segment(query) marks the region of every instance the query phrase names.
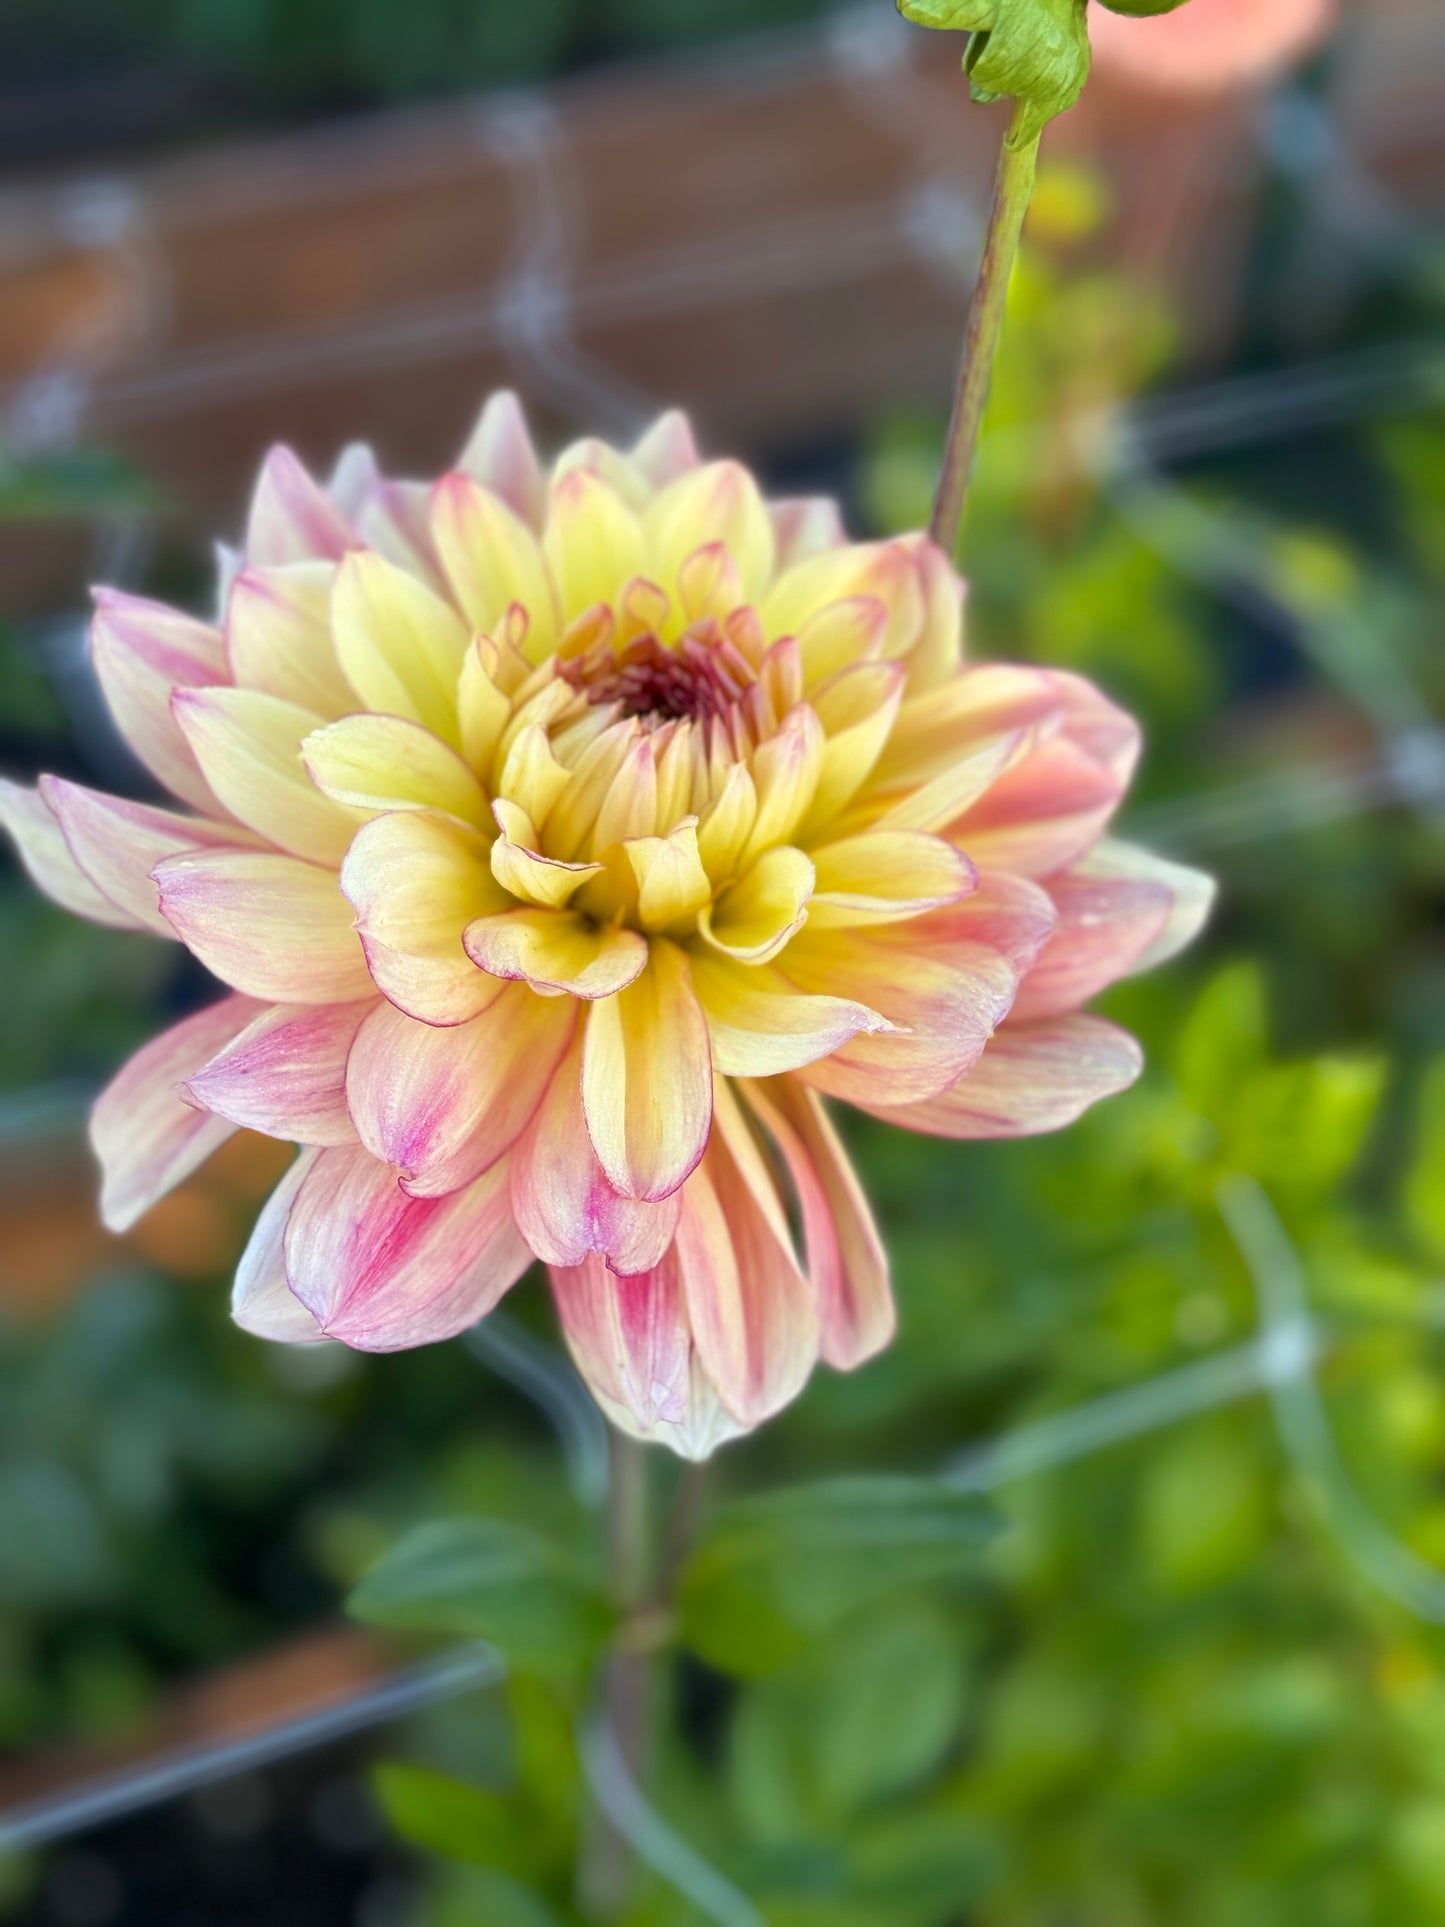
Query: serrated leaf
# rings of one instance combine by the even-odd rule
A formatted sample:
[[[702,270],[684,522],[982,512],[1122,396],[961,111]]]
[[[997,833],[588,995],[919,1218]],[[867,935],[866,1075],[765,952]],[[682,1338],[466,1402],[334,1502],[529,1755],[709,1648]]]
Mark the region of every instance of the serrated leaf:
[[[686,1563],[679,1591],[682,1637],[705,1661],[744,1678],[771,1672],[859,1608],[893,1593],[977,1570],[981,1550],[995,1530],[993,1514],[976,1496],[960,1493],[935,1480],[877,1476],[849,1478],[781,1491],[740,1502],[722,1513]]]
[[[610,1616],[598,1592],[557,1546],[525,1528],[495,1519],[428,1523],[412,1531],[355,1587],[348,1605],[355,1616],[369,1623],[488,1640],[519,1670],[578,1672],[588,1665],[606,1636]]]

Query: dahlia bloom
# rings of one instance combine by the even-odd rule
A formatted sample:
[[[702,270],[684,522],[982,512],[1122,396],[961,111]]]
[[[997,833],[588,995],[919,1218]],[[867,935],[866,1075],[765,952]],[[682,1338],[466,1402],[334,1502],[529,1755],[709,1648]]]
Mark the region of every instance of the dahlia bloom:
[[[1135,17],[1094,6],[1089,9],[1089,32],[1096,69],[1139,87],[1174,94],[1211,94],[1275,81],[1326,39],[1338,12],[1337,0],[1190,0],[1168,13]]]
[[[823,1099],[839,1098],[907,1128],[966,1140],[1054,1130],[1138,1074],[1136,1044],[1080,1007],[1101,985],[1173,952],[1202,921],[1206,880],[1101,836],[1136,759],[1136,726],[1085,681],[1058,671],[961,662],[961,586],[946,558],[923,537],[849,545],[828,501],[766,502],[742,466],[700,462],[684,419],[665,415],[629,454],[586,440],[543,472],[513,397],[491,400],[455,470],[430,488],[382,478],[366,450],[350,450],[324,489],[282,448],[263,467],[242,555],[225,557],[222,619],[213,625],[130,595],[101,590],[92,634],[95,669],[120,728],[182,810],[114,798],[56,778],[0,791],[0,809],[35,880],[81,916],[180,940],[229,991],[143,1048],[99,1098],[92,1120],[107,1224],[123,1230],[240,1126],[298,1143],[300,1153],[264,1209],[235,1279],[234,1317],[259,1336],[388,1350],[449,1338],[486,1314],[536,1256],[547,1263],[566,1340],[602,1407],[620,1427],[699,1457],[794,1397],[818,1358],[848,1369],[887,1343],[894,1319],[885,1254]]]

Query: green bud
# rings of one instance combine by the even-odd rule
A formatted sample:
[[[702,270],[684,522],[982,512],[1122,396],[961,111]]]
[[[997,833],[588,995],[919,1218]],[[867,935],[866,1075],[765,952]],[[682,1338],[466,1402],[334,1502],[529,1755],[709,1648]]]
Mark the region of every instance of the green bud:
[[[1177,9],[1186,0],[1099,0],[1107,9],[1116,13],[1133,17],[1142,17],[1163,14]]]
[[[1009,136],[1011,146],[1032,144],[1048,121],[1075,103],[1088,76],[1090,57],[1085,18],[1086,0],[897,0],[900,13],[918,25],[970,33],[963,64],[971,83],[972,98],[985,103],[1013,97],[1023,108]]]

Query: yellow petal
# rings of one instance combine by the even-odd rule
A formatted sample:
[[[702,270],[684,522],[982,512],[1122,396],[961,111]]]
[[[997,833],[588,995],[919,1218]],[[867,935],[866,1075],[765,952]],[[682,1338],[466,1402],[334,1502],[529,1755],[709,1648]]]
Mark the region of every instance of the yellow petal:
[[[528,982],[537,990],[587,999],[610,998],[634,980],[647,964],[647,941],[638,933],[619,926],[597,923],[572,911],[515,908],[472,921],[463,935],[467,954],[479,968],[495,977]]]
[[[561,858],[573,859],[591,847],[593,833],[602,804],[642,735],[641,727],[633,718],[610,725],[583,750],[572,769],[569,783],[557,798],[547,824],[547,843],[549,852]],[[646,826],[649,832],[655,828],[655,822]]]
[[[652,939],[646,968],[628,988],[593,1005],[588,1017],[583,1066],[583,1100],[588,1129],[604,1173],[616,1189],[631,1198],[658,1199],[675,1191],[696,1166],[706,1145],[712,1113],[712,1070],[706,1020],[692,989],[687,955],[664,939]]]
[[[757,789],[745,764],[734,764],[728,772],[721,791],[701,814],[699,833],[699,853],[704,866],[716,886],[733,875],[757,816]]]
[[[629,839],[653,836],[658,829],[656,762],[651,738],[641,733],[632,744],[626,757],[613,779],[599,807],[592,837],[593,854],[600,857],[616,845]]]
[[[832,602],[810,616],[797,633],[805,685],[810,691],[842,669],[877,658],[884,647],[888,623],[888,609],[878,597],[855,596]]]
[[[614,603],[632,578],[647,572],[647,558],[641,522],[616,490],[592,471],[578,467],[553,483],[543,546],[558,590],[563,620],[568,621],[597,602]]]
[[[692,952],[693,986],[707,1016],[716,1071],[724,1075],[768,1077],[796,1070],[832,1053],[861,1032],[887,1031],[892,1028],[876,1010],[849,999],[802,993],[773,967],[741,964],[694,946]]]
[[[807,907],[814,888],[814,864],[801,850],[783,844],[763,853],[746,874],[722,894],[714,908],[699,919],[702,936],[716,949],[743,962],[763,963],[777,954],[810,914]]]
[[[512,603],[520,605],[528,617],[527,654],[532,661],[540,661],[555,648],[559,625],[555,591],[539,540],[507,503],[467,475],[452,474],[441,479],[433,494],[431,513],[432,534],[451,590],[473,630],[491,635]]]
[[[809,924],[817,930],[905,920],[958,899],[976,885],[976,872],[967,859],[941,838],[914,831],[880,831],[847,838],[811,851],[817,874],[817,889],[809,910]]]
[[[699,550],[716,543],[723,544],[736,568],[744,601],[755,601],[770,581],[775,565],[776,546],[771,518],[751,473],[737,462],[720,461],[686,472],[655,496],[645,511],[645,525],[657,575],[667,589],[680,580],[685,563]]]
[[[355,698],[337,660],[331,634],[331,597],[337,571],[333,561],[310,561],[271,568],[249,567],[237,577],[227,602],[225,631],[227,655],[236,685],[280,696],[329,720],[355,707]]]
[[[745,863],[772,845],[787,841],[804,817],[813,800],[821,774],[825,739],[814,710],[802,705],[787,717],[778,733],[761,744],[752,759],[752,773],[758,796],[757,814],[741,856]]]
[[[511,702],[494,678],[498,651],[486,637],[477,637],[465,655],[459,678],[457,695],[459,732],[462,753],[475,771],[487,771],[513,713]]]
[[[696,819],[687,819],[667,835],[628,839],[623,846],[638,887],[638,917],[647,930],[663,930],[672,924],[693,917],[711,898],[711,885],[699,857]]]
[[[804,838],[827,829],[867,782],[889,740],[904,686],[903,666],[890,663],[863,663],[840,672],[813,696],[814,708],[827,735],[817,787],[798,831]]]
[[[239,820],[288,853],[333,866],[340,862],[362,817],[319,792],[304,767],[301,745],[318,727],[318,716],[280,698],[249,690],[215,688],[207,690],[176,690],[172,700],[172,712],[215,795]]]
[[[519,806],[539,829],[544,826],[553,805],[570,782],[570,774],[554,755],[544,728],[532,724],[519,733],[507,754],[498,783],[499,795]]]
[[[333,632],[337,654],[347,678],[367,708],[417,721],[455,746],[459,745],[456,706],[457,683],[470,635],[457,613],[421,582],[374,553],[349,553],[339,569],[332,604]]]
[[[345,718],[309,735],[303,747],[305,765],[315,786],[335,801],[372,814],[399,808],[436,809],[480,828],[488,823],[486,795],[470,769],[455,751],[420,725],[392,716],[367,714]]]

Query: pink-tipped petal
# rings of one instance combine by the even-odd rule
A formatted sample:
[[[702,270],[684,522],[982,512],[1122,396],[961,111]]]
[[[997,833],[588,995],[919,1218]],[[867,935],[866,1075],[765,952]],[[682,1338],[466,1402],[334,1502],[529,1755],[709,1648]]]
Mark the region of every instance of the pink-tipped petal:
[[[865,1101],[860,1106],[888,1122],[928,1134],[964,1140],[1029,1136],[1057,1131],[1072,1123],[1097,1101],[1127,1089],[1141,1073],[1142,1054],[1135,1040],[1117,1027],[1091,1015],[1077,1014],[1043,1021],[1004,1025],[972,1070],[948,1090],[924,1102],[896,1107]]]
[[[489,398],[468,441],[457,460],[456,467],[502,499],[530,528],[540,529],[545,503],[545,483],[522,406],[512,391],[500,391]]]
[[[786,1166],[796,1193],[806,1246],[808,1277],[818,1299],[822,1358],[839,1370],[853,1369],[885,1348],[897,1326],[887,1256],[857,1176],[821,1099],[790,1078],[745,1086],[746,1100],[766,1128]]]
[[[641,436],[631,451],[631,461],[655,490],[659,490],[700,464],[700,458],[690,421],[683,411],[671,409],[656,419]]]
[[[46,796],[0,777],[0,823],[12,839],[27,874],[39,889],[68,912],[108,927],[131,930],[148,928],[150,923],[133,908],[125,908],[99,889],[79,863]]]
[[[1073,869],[1076,875],[1119,880],[1162,889],[1170,898],[1170,910],[1160,931],[1133,964],[1134,971],[1147,971],[1171,959],[1198,935],[1207,920],[1216,898],[1215,880],[1199,870],[1164,859],[1147,850],[1129,843],[1105,838]]]
[[[445,1195],[471,1182],[504,1155],[530,1121],[571,1039],[576,1020],[571,1000],[539,998],[521,986],[508,986],[494,1004],[464,1026],[442,1029],[419,1022],[384,1002],[373,1009],[356,1038],[346,1072],[348,1104],[362,1142],[377,1158],[398,1167],[405,1190],[420,1197]]]
[[[718,1084],[717,1125],[707,1159],[687,1183],[675,1241],[692,1329],[700,1360],[724,1407],[744,1427],[756,1426],[791,1400],[805,1383],[819,1352],[819,1320],[812,1292],[796,1261],[777,1189],[725,1083]]]
[[[353,1144],[358,1137],[346,1103],[346,1064],[355,1035],[373,1005],[368,1000],[341,1004],[311,1005],[279,1004],[266,1009],[186,1082],[185,1093],[193,1103],[238,1125],[281,1139],[312,1146]]]
[[[253,498],[247,524],[246,555],[249,564],[282,565],[316,559],[339,560],[356,541],[343,515],[288,447],[276,446],[266,456]]]
[[[231,678],[220,631],[158,603],[112,590],[99,590],[90,634],[92,662],[113,718],[135,754],[164,787],[205,814],[226,815],[207,783],[171,711],[171,697],[176,688],[200,689],[226,684]]]
[[[652,1270],[619,1278],[595,1255],[574,1267],[552,1266],[550,1276],[562,1330],[576,1365],[602,1410],[619,1429],[642,1440],[665,1444],[683,1458],[699,1462],[745,1428],[723,1408],[693,1346],[679,1256],[674,1248]]]
[[[262,1210],[238,1266],[232,1292],[231,1311],[234,1322],[249,1334],[272,1342],[310,1344],[326,1340],[315,1319],[290,1289],[284,1263],[284,1230],[291,1206],[317,1155],[315,1151],[303,1151],[274,1190]]]
[[[222,850],[168,858],[155,871],[162,912],[178,936],[212,973],[235,989],[269,1001],[306,1004],[345,1003],[371,994],[372,984],[348,906],[333,872],[282,854]]]
[[[330,1149],[320,1152],[298,1190],[283,1237],[289,1285],[326,1334],[361,1350],[392,1351],[451,1338],[490,1311],[532,1259],[512,1219],[505,1164],[497,1165],[470,1186],[441,1198],[413,1199],[401,1190],[395,1171],[363,1149]]]
[[[234,1133],[234,1124],[184,1102],[178,1090],[205,1062],[223,1048],[258,1014],[259,1006],[251,999],[237,995],[192,1015],[149,1042],[129,1060],[97,1099],[91,1114],[90,1139],[102,1170],[101,1217],[109,1230],[125,1231]]]
[[[271,568],[255,566],[241,571],[232,584],[226,606],[225,645],[232,678],[238,687],[263,692],[296,704],[329,721],[354,709],[356,698],[341,670],[331,637],[330,601],[337,570],[334,561],[309,561]]]
[[[515,1149],[510,1163],[512,1202],[519,1227],[535,1254],[552,1266],[575,1267],[596,1253],[614,1273],[632,1275],[659,1265],[672,1240],[680,1208],[680,1191],[654,1203],[624,1197],[609,1183],[598,1160],[582,1114],[580,1089],[582,1044],[581,1035],[551,1080],[547,1092]]]
[[[838,503],[827,496],[777,500],[770,505],[777,548],[777,566],[781,570],[824,550],[841,546],[847,539]]]
[[[60,778],[42,776],[40,789],[71,853],[87,877],[131,925],[174,941],[176,932],[159,911],[159,892],[151,873],[166,858],[201,849],[260,849],[262,844],[238,824],[188,816],[97,792]],[[0,814],[5,803],[0,793]]]

